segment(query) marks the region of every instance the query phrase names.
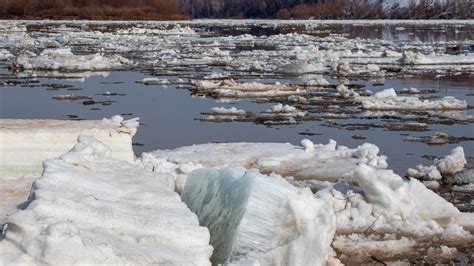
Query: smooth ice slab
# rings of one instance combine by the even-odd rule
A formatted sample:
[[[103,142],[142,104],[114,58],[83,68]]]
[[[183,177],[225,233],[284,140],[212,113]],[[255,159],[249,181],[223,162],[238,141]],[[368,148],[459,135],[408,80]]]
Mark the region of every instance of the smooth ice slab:
[[[28,207],[10,216],[5,231],[4,240],[0,241],[0,265],[79,265],[210,265],[209,258],[212,253],[212,248],[209,244],[209,230],[198,225],[198,219],[172,190],[174,186],[173,178],[167,175],[153,173],[128,162],[111,158],[112,151],[105,145],[89,136],[81,135],[79,142],[70,152],[57,159],[45,161],[45,170],[43,176],[36,181],[33,186]]]
[[[211,260],[214,264],[230,262],[257,262],[263,265],[325,265],[335,229],[335,222],[333,210],[320,199],[315,199],[309,189],[300,189],[293,186],[280,177],[270,177],[262,175],[257,171],[248,171],[243,168],[226,168],[222,169],[201,169],[193,171],[188,178],[182,196],[183,200],[198,217],[201,225],[209,228],[211,235],[211,243],[215,250]]]

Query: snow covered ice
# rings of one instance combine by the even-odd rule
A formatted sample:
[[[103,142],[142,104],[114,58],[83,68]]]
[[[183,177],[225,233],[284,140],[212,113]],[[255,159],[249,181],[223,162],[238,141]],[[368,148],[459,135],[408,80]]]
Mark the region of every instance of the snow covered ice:
[[[210,265],[209,258],[212,253],[212,248],[209,244],[209,233],[207,229],[199,226],[197,217],[186,206],[177,194],[173,192],[174,184],[172,177],[147,171],[129,162],[113,159],[109,147],[87,135],[80,135],[78,144],[69,152],[59,158],[45,161],[45,170],[41,178],[34,182],[28,207],[10,216],[5,231],[5,239],[0,242],[0,265],[30,265],[47,264],[51,265],[76,264],[112,264],[119,265],[142,264],[193,265]]]
[[[101,141],[110,147],[113,158],[133,163],[135,157],[132,147],[132,139],[138,128],[138,119],[126,120],[119,116],[115,116],[110,119],[77,121],[5,119],[0,119],[0,179],[2,184],[0,188],[0,224],[4,221],[5,217],[15,211],[17,205],[26,199],[33,180],[41,175],[43,171],[43,161],[47,159],[56,158],[71,149],[77,142],[77,137],[81,134],[88,134]]]

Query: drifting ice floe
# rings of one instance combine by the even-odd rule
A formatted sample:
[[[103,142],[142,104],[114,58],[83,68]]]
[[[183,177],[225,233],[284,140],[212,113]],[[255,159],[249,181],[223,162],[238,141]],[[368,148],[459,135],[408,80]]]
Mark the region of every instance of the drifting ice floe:
[[[314,198],[310,190],[296,188],[281,178],[264,176],[255,171],[247,171],[243,168],[227,168],[225,169],[202,169],[192,172],[187,181],[182,196],[184,202],[198,215],[200,224],[208,227],[211,234],[211,243],[215,248],[211,261],[215,264],[230,263],[250,263],[262,265],[325,265],[335,230],[335,222],[333,210],[327,206],[323,200]]]
[[[105,145],[86,135],[80,135],[78,144],[68,153],[57,159],[45,161],[45,170],[42,177],[34,183],[28,207],[9,217],[5,232],[5,239],[0,242],[0,264],[27,265],[47,264],[52,265],[73,264],[119,264],[210,265],[209,258],[212,253],[212,247],[208,245],[210,236],[207,229],[199,226],[197,216],[190,212],[177,194],[172,191],[174,184],[172,177],[147,171],[133,164],[111,158],[112,151]]]
[[[21,55],[15,59],[12,65],[15,68],[30,70],[30,69],[41,70],[64,70],[68,71],[107,70],[111,70],[120,69],[127,65],[131,65],[131,61],[118,55],[104,56],[100,54],[86,55],[74,55],[69,48],[62,48],[60,49],[46,49],[38,55],[30,53]]]
[[[304,91],[292,86],[287,85],[278,83],[272,84],[263,84],[254,82],[250,83],[239,83],[232,80],[225,80],[221,82],[201,81],[197,83],[197,91],[205,93],[210,93],[215,96],[219,98],[259,98],[276,97],[296,95],[305,93]]]
[[[460,110],[467,109],[468,106],[466,101],[456,99],[453,97],[444,97],[443,99],[431,101],[425,100],[421,100],[417,97],[398,96],[394,89],[387,89],[376,93],[372,96],[368,97],[356,97],[357,100],[362,102],[362,109],[379,110]]]

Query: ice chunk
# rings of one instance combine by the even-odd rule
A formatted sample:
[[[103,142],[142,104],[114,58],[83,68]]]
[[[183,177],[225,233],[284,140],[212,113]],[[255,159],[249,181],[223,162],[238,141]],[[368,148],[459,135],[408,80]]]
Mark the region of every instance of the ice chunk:
[[[255,171],[247,171],[243,168],[226,168],[224,169],[202,169],[196,170],[189,176],[182,194],[183,201],[198,215],[200,224],[208,227],[211,234],[211,243],[215,249],[211,261],[215,264],[249,261],[257,261],[262,265],[325,265],[335,230],[335,222],[333,210],[320,199],[315,199],[309,189],[297,189],[281,178],[274,178],[262,175]]]
[[[403,218],[407,218],[411,216],[417,216],[424,220],[435,219],[442,220],[454,218],[460,214],[458,209],[435,193],[428,189],[416,179],[412,179],[408,182],[403,181],[401,177],[395,174],[390,170],[376,170],[369,166],[362,164],[355,171],[354,178],[363,191],[367,200],[382,212],[382,211],[398,215]]]
[[[437,162],[437,165],[442,175],[451,176],[463,170],[465,165],[467,162],[464,155],[464,151],[462,147],[458,147],[453,149],[449,155],[442,159]]]
[[[45,161],[45,170],[42,177],[35,182],[31,192],[30,203],[26,209],[18,212],[9,217],[4,236],[4,240],[0,242],[0,265],[46,264],[50,265],[97,264],[107,264],[124,265],[129,264],[210,265],[209,258],[212,253],[212,248],[209,244],[210,235],[207,229],[198,225],[198,219],[172,190],[174,187],[173,178],[165,174],[154,173],[127,162],[110,158],[111,149],[89,136],[82,135],[79,139],[79,143],[68,153],[57,159]]]

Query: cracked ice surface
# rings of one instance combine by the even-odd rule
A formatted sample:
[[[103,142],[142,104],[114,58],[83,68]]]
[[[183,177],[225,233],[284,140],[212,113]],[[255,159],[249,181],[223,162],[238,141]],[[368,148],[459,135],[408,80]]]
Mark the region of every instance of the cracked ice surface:
[[[212,253],[212,247],[208,245],[210,236],[207,229],[199,226],[197,216],[190,212],[177,193],[173,193],[174,181],[171,176],[149,172],[133,164],[112,158],[110,148],[89,136],[81,135],[78,144],[68,153],[59,158],[45,161],[45,170],[42,176],[34,183],[28,207],[10,216],[5,231],[5,239],[0,242],[0,264],[26,265],[49,264],[57,265],[66,264],[112,264],[119,265],[142,264],[192,265],[210,265],[209,258]]]

